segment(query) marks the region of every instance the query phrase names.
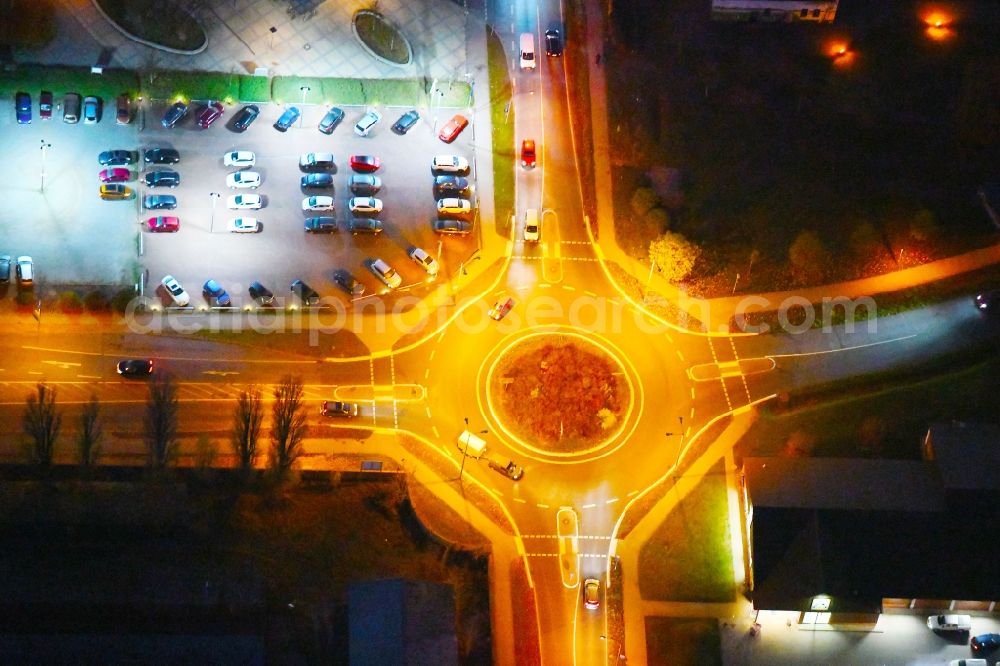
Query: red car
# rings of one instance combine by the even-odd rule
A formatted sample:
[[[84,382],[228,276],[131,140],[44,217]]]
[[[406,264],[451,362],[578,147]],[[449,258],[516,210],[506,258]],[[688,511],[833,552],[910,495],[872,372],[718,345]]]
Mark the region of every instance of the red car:
[[[381,162],[378,157],[369,155],[352,155],[349,162],[352,169],[357,172],[368,173],[377,171],[381,167]]]
[[[197,123],[201,128],[206,129],[224,113],[224,108],[222,104],[218,102],[209,102],[200,110],[196,118]]]
[[[99,178],[101,183],[118,183],[127,182],[130,178],[130,171],[125,168],[119,168],[108,168],[100,171]]]
[[[521,163],[523,168],[534,168],[536,165],[536,152],[534,139],[526,139],[522,141],[521,152]]]
[[[147,225],[150,232],[178,232],[180,226],[178,217],[170,216],[158,216],[147,219]]]
[[[469,122],[467,118],[459,114],[457,114],[444,125],[439,133],[439,139],[446,143],[450,143],[454,141],[461,132],[468,126]]]
[[[49,91],[41,91],[40,98],[40,117],[43,119],[50,119],[52,115],[53,101],[53,94]]]

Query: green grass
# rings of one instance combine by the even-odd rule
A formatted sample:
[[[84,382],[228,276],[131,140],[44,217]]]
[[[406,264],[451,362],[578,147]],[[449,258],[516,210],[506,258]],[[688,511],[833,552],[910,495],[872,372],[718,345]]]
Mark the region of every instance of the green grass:
[[[645,617],[645,625],[647,660],[648,666],[722,666],[723,662],[722,658],[718,622],[713,618],[689,618]]]
[[[36,110],[40,91],[44,89],[54,93],[54,103],[61,103],[63,95],[68,92],[98,96],[105,100],[106,104],[113,104],[114,97],[126,92],[135,98],[138,88],[138,79],[135,72],[123,70],[106,70],[100,75],[91,74],[89,68],[60,66],[18,65],[14,71],[0,71],[0,89],[4,98],[13,101],[14,93],[22,90],[31,94]]]
[[[515,120],[512,100],[512,86],[509,75],[508,62],[501,39],[491,28],[487,27],[487,47],[490,88],[490,112],[492,125],[494,198],[496,217],[495,223],[498,230],[505,230],[514,209],[514,195],[515,189],[514,166],[515,157],[514,134]]]
[[[270,78],[262,76],[258,76],[240,75],[239,82],[238,100],[242,102],[270,102],[271,98],[271,82]]]
[[[727,493],[723,464],[721,460],[670,513],[648,541],[643,545],[639,555],[639,583],[642,598],[647,600],[731,602],[736,592],[732,564],[732,552],[729,527]]]
[[[416,106],[428,100],[423,80],[417,79],[360,79],[338,78],[274,77],[272,85],[272,96],[275,102],[281,104],[294,104],[302,101],[302,85],[311,88],[306,97],[306,103],[315,103],[366,106],[371,105]],[[438,81],[438,89],[444,93],[439,103],[443,106],[463,106],[467,104],[470,88],[466,82],[456,81]]]
[[[399,64],[408,64],[410,60],[410,55],[405,38],[401,33],[378,14],[368,12],[361,14],[356,14],[354,20],[358,36],[366,46],[378,55],[388,61]]]
[[[187,71],[155,71],[142,76],[143,92],[152,99],[171,100],[179,98],[187,100],[220,100],[230,104],[239,98],[241,80],[241,76],[235,74]]]

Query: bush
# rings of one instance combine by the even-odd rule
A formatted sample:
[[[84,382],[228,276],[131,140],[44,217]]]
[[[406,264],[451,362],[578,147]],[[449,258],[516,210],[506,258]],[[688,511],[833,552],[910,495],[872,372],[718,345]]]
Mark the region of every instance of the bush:
[[[793,276],[802,284],[817,284],[823,281],[826,274],[830,258],[829,254],[816,233],[812,231],[803,231],[795,239],[789,249],[789,259]]]
[[[84,307],[87,311],[92,313],[103,312],[107,310],[109,306],[108,298],[100,290],[95,290],[87,293],[83,300]]]
[[[65,291],[60,294],[58,301],[58,307],[61,312],[69,314],[80,314],[83,310],[83,302],[80,296],[74,291]]]
[[[263,76],[254,76],[244,75],[239,77],[239,85],[238,100],[244,102],[269,102],[271,99],[271,79]]]
[[[116,292],[112,298],[110,303],[112,310],[118,313],[124,314],[129,304],[136,295],[135,289],[131,287],[125,287]]]
[[[393,26],[377,13],[369,10],[355,14],[354,22],[358,36],[365,45],[380,57],[391,62],[402,65],[410,63],[410,55],[405,37]]]
[[[630,200],[630,204],[633,214],[640,217],[658,205],[659,201],[657,195],[651,188],[645,187],[639,187],[634,191]]]

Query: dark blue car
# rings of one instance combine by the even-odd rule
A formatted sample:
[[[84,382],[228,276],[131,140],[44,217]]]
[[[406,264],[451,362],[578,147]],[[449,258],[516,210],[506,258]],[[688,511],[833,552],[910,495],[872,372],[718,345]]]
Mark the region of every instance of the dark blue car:
[[[286,132],[300,116],[300,112],[295,106],[289,106],[274,124],[274,128],[282,132]]]
[[[178,101],[169,108],[165,113],[161,121],[162,126],[169,129],[174,127],[188,112],[188,107],[184,102]]]
[[[15,100],[16,104],[16,118],[18,124],[30,124],[32,119],[31,100],[30,94],[23,92],[17,92]]]

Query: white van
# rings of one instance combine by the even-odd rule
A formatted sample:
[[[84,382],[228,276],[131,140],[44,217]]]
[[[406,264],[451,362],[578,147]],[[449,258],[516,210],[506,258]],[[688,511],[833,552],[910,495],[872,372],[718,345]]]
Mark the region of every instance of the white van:
[[[458,449],[470,457],[478,459],[485,453],[486,445],[486,441],[467,430],[465,430],[459,435],[457,445]]]
[[[535,69],[536,65],[535,52],[534,35],[530,33],[522,33],[520,36],[520,58],[519,60],[521,70]]]
[[[527,242],[540,242],[540,223],[538,209],[528,209],[525,214],[524,239]]]

